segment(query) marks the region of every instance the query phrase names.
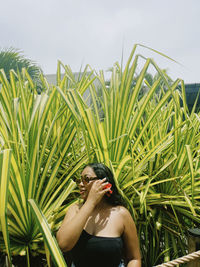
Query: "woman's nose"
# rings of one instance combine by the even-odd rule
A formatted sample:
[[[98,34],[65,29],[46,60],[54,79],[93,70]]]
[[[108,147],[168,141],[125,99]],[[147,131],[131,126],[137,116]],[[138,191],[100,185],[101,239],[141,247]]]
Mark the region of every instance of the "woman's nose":
[[[82,180],[79,182],[79,187],[84,187],[84,184]]]

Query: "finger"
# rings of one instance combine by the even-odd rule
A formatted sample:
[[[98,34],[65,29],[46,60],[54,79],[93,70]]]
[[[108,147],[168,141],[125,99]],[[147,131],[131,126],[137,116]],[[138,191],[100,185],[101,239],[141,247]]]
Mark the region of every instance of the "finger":
[[[112,185],[108,182],[104,182],[102,185],[102,187],[107,187],[109,184],[111,188]]]
[[[110,183],[106,181],[107,182],[102,183],[102,185],[106,185]]]
[[[105,187],[104,190],[108,191],[112,188],[109,187]]]
[[[106,181],[108,179],[106,178],[102,178],[104,179],[100,179],[101,184],[102,183]]]
[[[93,183],[96,185],[103,185],[109,183],[105,181],[107,180],[105,178],[103,179],[95,180]]]
[[[110,193],[110,188],[107,188],[103,190],[103,192],[104,194],[109,193]]]

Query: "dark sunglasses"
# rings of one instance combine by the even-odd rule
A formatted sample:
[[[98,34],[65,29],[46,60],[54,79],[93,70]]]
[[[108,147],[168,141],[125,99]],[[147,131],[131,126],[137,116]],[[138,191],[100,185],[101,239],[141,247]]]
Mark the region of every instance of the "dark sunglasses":
[[[82,181],[84,183],[89,183],[91,181],[98,180],[98,177],[89,177],[85,176],[80,178],[80,183]]]

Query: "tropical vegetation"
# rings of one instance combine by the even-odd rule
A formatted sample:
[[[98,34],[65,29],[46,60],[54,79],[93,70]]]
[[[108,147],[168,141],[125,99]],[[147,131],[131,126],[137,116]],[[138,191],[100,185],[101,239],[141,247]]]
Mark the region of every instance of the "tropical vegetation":
[[[31,60],[23,55],[23,52],[17,49],[11,47],[9,48],[4,48],[0,50],[0,69],[3,69],[5,73],[8,80],[9,82],[10,80],[10,71],[11,69],[17,73],[22,71],[23,68],[26,68],[28,72],[36,86],[38,92],[40,93],[42,89],[40,79],[40,75],[42,72],[42,70],[37,63],[32,60]]]
[[[200,119],[194,108],[190,113],[186,104],[184,82],[179,79],[172,81],[157,65],[151,58],[146,59],[138,76],[137,66],[140,55],[136,54],[137,45],[135,45],[124,69],[116,62],[113,67],[110,83],[106,82],[103,71],[96,73],[88,65],[76,80],[70,68],[58,62],[56,86],[50,85],[45,78],[41,76],[42,92],[39,96],[35,85],[26,69],[21,73],[11,70],[8,79],[4,71],[0,71],[0,189],[0,250],[10,264],[20,255],[26,257],[26,266],[31,266],[36,256],[42,257],[41,266],[51,266],[51,260],[57,266],[67,266],[54,237],[68,207],[79,199],[76,183],[81,168],[89,161],[100,161],[108,165],[114,172],[117,186],[136,223],[141,245],[143,266],[151,266],[187,254],[187,234],[190,227],[198,227],[200,222],[199,193],[200,189],[199,136]],[[151,84],[145,77],[151,65],[158,72]],[[141,96],[140,92],[145,85],[148,89]],[[62,69],[66,73],[61,80]],[[46,260],[42,255],[46,255]]]

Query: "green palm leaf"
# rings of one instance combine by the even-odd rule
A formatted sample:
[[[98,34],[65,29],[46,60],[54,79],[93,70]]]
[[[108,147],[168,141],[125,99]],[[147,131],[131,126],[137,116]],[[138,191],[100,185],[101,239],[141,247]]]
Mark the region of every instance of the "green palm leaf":
[[[9,174],[10,167],[11,155],[11,151],[9,150],[5,150],[0,153],[0,204],[1,202],[0,209],[0,213],[1,231],[2,231],[5,244],[6,250],[8,257],[9,262],[11,265],[11,255],[10,244],[8,227],[7,220],[7,214],[8,194],[8,189],[10,177],[10,172]]]
[[[59,248],[56,240],[54,236],[52,235],[50,227],[49,228],[48,223],[35,201],[33,199],[29,199],[29,202],[35,217],[37,221],[44,238],[46,244],[52,256],[54,261],[57,265],[58,266],[64,267],[67,266],[66,264],[63,256],[62,253]]]

